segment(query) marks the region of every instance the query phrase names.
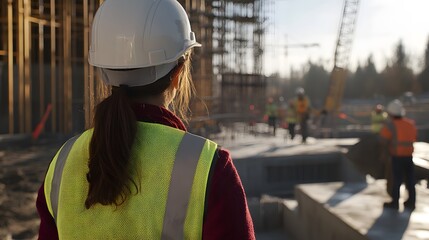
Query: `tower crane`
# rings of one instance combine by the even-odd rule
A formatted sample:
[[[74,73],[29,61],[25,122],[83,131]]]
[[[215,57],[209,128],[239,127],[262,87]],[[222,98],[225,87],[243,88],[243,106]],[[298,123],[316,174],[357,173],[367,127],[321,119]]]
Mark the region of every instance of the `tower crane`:
[[[347,77],[347,66],[348,66],[355,27],[359,4],[359,0],[344,0],[344,4],[336,45],[334,56],[334,66],[330,78],[329,88],[325,100],[323,110],[321,111],[322,117],[320,124],[323,126],[330,125],[331,129],[334,129],[336,117],[340,108],[345,86],[345,82]]]
[[[300,44],[286,44],[284,45],[285,49],[285,53],[287,57],[288,51],[288,49],[291,48],[306,48],[319,47],[321,46],[317,43],[304,43]]]
[[[347,75],[346,69],[348,65],[351,49],[356,22],[357,14],[358,12],[359,0],[345,0],[344,3],[343,11],[339,29],[338,34],[334,56],[334,67],[330,79],[330,83],[328,93],[325,100],[324,109],[324,113],[336,113],[339,109],[341,102],[344,90],[345,82]]]

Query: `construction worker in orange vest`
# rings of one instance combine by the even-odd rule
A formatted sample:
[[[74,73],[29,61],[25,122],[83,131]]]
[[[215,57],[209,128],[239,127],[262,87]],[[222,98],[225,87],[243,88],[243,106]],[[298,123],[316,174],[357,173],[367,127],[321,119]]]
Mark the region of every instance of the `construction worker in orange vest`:
[[[308,129],[307,122],[310,116],[310,102],[309,98],[305,95],[305,90],[302,88],[297,88],[296,93],[297,97],[295,101],[295,107],[297,115],[297,118],[300,125],[300,129],[302,137],[302,142],[305,143],[308,136]]]
[[[417,132],[416,127],[413,121],[405,117],[405,109],[399,100],[394,100],[388,104],[387,111],[390,117],[390,120],[386,122],[380,132],[383,144],[386,146],[390,154],[390,159],[392,167],[393,178],[392,189],[392,201],[384,204],[385,207],[395,209],[399,208],[400,187],[405,176],[405,182],[408,193],[408,200],[404,202],[404,207],[411,210],[415,210],[416,195],[415,190],[414,167],[412,156],[414,150],[413,145],[417,138]]]

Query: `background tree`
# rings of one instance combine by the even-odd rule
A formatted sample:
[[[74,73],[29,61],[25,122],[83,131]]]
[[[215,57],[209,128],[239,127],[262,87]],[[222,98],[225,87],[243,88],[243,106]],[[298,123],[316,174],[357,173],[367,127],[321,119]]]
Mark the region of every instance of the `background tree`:
[[[363,66],[359,65],[356,70],[354,74],[348,79],[346,83],[346,87],[344,97],[347,98],[372,98],[376,95],[380,95],[380,76],[376,69],[371,54],[367,60],[366,64]]]
[[[370,55],[367,60],[366,66],[364,67],[363,72],[363,88],[361,93],[361,97],[366,98],[372,98],[377,95],[381,94],[380,80],[380,76],[375,67],[375,65],[372,58],[372,55]]]
[[[427,42],[426,47],[424,58],[424,67],[421,73],[419,74],[418,79],[419,82],[421,86],[423,92],[428,92],[429,90],[429,37]]]
[[[308,71],[304,74],[303,79],[303,86],[305,90],[307,95],[311,101],[313,106],[318,107],[322,106],[328,91],[330,77],[330,73],[327,72],[322,65],[318,65],[310,62],[308,64]]]
[[[358,65],[355,72],[349,75],[348,79],[346,80],[344,94],[344,98],[351,99],[353,99],[360,98],[360,94],[362,90],[362,81],[364,73],[364,71],[361,65]]]
[[[406,54],[401,40],[396,48],[392,66],[387,65],[382,74],[383,82],[383,88],[385,95],[392,97],[398,97],[402,94],[407,91],[412,91],[416,89],[416,84],[414,76],[412,70],[408,66],[408,57]]]

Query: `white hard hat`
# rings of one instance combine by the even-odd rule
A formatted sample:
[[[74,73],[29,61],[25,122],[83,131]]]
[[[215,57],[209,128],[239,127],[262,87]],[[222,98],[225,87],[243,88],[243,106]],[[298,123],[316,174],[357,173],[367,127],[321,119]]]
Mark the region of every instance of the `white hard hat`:
[[[296,89],[296,94],[299,95],[303,95],[305,92],[304,88],[300,88],[302,87]]]
[[[99,8],[94,18],[92,29],[92,40],[88,60],[91,65],[102,68],[103,80],[109,85],[117,86],[121,84],[132,86],[142,86],[152,83],[166,75],[176,66],[177,60],[183,56],[186,51],[193,47],[202,46],[196,41],[194,32],[192,32],[187,14],[177,0],[106,0]],[[116,71],[126,69],[133,71]]]
[[[394,100],[388,104],[387,109],[387,111],[390,115],[395,116],[401,116],[401,117],[405,116],[406,113],[405,108],[404,108],[402,103],[397,99]]]

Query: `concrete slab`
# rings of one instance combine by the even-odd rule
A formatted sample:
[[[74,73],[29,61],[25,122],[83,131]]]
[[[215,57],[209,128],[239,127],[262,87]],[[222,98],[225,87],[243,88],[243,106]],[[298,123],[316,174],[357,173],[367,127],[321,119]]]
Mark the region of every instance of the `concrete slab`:
[[[345,181],[363,181],[365,177],[356,171],[348,160],[343,157],[346,147],[350,146],[356,143],[359,139],[319,139],[309,138],[306,144],[302,144],[299,135],[295,140],[284,139],[285,130],[279,129],[276,136],[265,134],[254,135],[244,132],[236,133],[233,138],[227,137],[216,139],[216,141],[230,151],[236,167],[239,173],[248,197],[258,197],[264,194],[283,196],[293,195],[293,191],[296,184],[322,182]]]
[[[213,138],[217,143],[230,151],[234,160],[239,159],[244,159],[252,157],[274,157],[300,155],[319,154],[330,153],[334,152],[345,151],[344,148],[353,145],[358,142],[359,139],[355,138],[345,139],[316,139],[311,137],[307,139],[307,144],[301,144],[301,138],[299,135],[293,140],[285,139],[286,131],[283,129],[279,129],[276,136],[265,134],[252,134],[244,132],[233,133],[231,132],[227,132],[221,137]]]
[[[280,230],[275,230],[277,231],[261,232],[256,232],[256,239],[261,240],[292,240],[292,238],[285,235],[285,233]]]
[[[406,210],[401,206],[399,211],[383,208],[383,203],[390,200],[385,190],[385,180],[378,180],[371,184],[349,184],[337,183],[315,184],[306,184],[298,186],[296,192],[299,207],[300,215],[305,215],[305,212],[312,212],[316,216],[316,210],[318,206],[327,211],[318,215],[322,225],[324,218],[324,222],[331,218],[330,222],[338,221],[331,233],[325,228],[326,236],[342,232],[349,235],[347,239],[387,239],[391,240],[408,239],[429,239],[429,190],[421,186],[417,186],[417,201],[416,208],[413,212]],[[311,224],[311,220],[302,219],[303,223]],[[406,196],[405,189],[401,189],[401,196]],[[331,238],[322,238],[320,234],[318,239],[333,239]],[[316,239],[309,235],[308,239]],[[403,197],[400,201],[404,201]]]

